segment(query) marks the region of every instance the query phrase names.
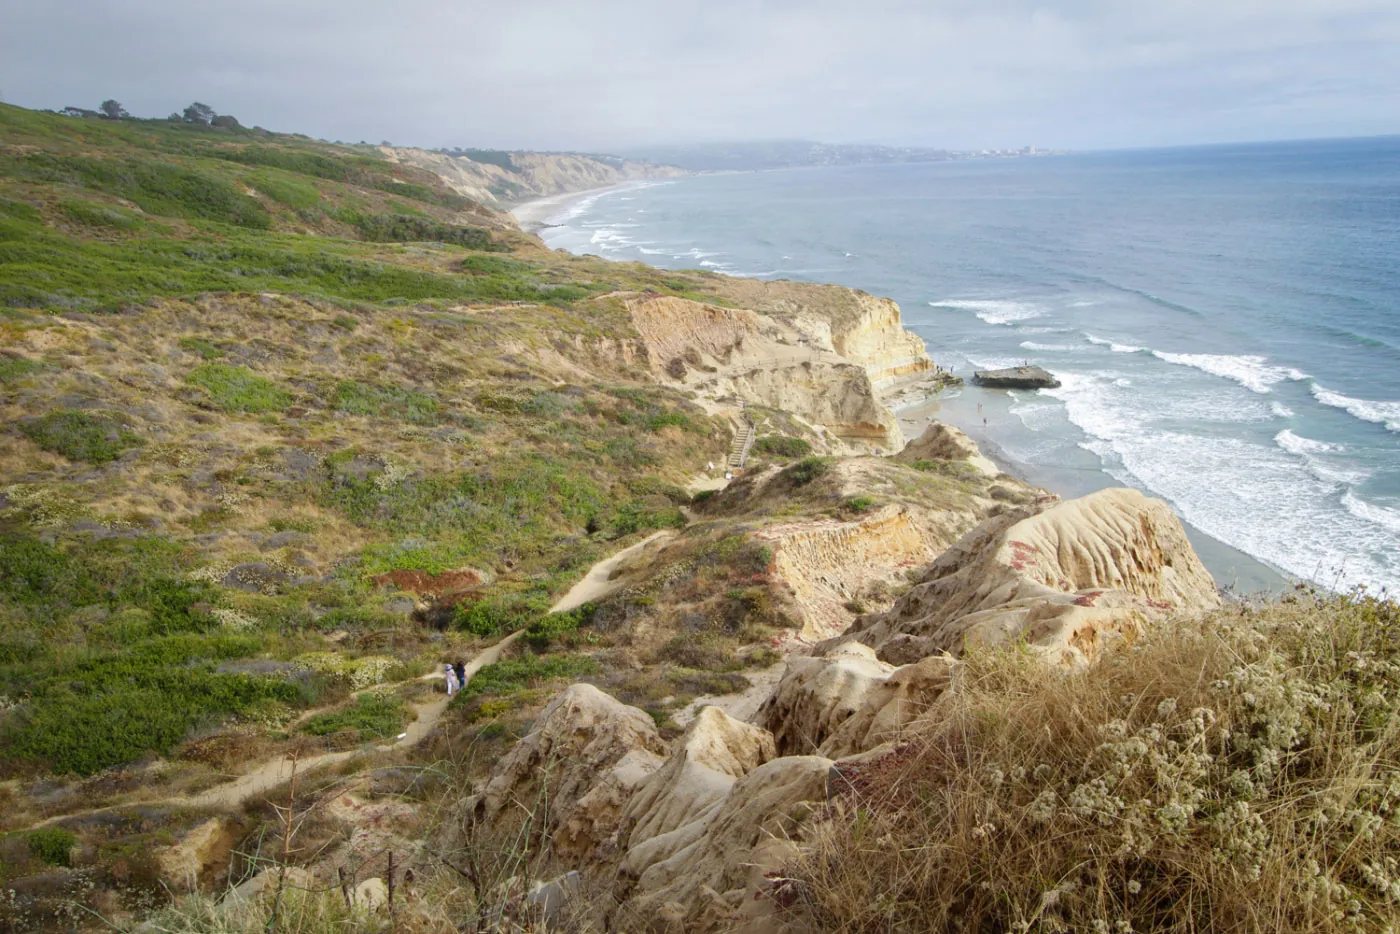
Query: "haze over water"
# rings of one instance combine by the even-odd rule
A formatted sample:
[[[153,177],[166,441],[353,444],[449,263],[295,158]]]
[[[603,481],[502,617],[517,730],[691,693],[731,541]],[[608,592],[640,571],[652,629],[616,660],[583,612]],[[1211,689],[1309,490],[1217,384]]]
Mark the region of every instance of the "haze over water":
[[[1016,160],[799,170],[699,177],[596,195],[561,210],[543,236],[551,246],[674,268],[699,266],[737,275],[836,282],[895,298],[937,362],[961,372],[1031,360],[1057,373],[1064,386],[1036,393],[965,390],[944,400],[941,415],[993,444],[1029,478],[1071,496],[1111,483],[1131,484],[1165,498],[1196,528],[1287,573],[1328,585],[1400,589],[1400,138],[1124,152]]]

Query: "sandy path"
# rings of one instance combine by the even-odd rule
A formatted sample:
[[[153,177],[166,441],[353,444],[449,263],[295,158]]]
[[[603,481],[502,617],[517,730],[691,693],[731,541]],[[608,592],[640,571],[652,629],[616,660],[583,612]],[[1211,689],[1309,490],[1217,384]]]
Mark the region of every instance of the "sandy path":
[[[585,576],[558,601],[551,607],[551,612],[561,612],[573,609],[585,603],[606,597],[618,589],[620,584],[609,579],[614,570],[654,542],[674,537],[676,533],[668,530],[655,533],[637,544],[618,552],[594,565]]]
[[[292,777],[293,761],[285,757],[268,761],[253,771],[194,796],[170,799],[170,803],[182,803],[201,808],[233,808],[288,781]],[[361,748],[317,755],[298,760],[295,765],[297,773],[303,775],[310,771],[373,752],[387,752],[397,748],[412,746],[422,740],[436,725],[451,700],[445,695],[414,706],[417,716],[402,736],[391,743],[376,746],[371,749]],[[467,681],[483,667],[498,661],[502,653],[522,635],[523,630],[512,634],[479,654],[467,665],[465,675]],[[435,672],[419,680],[440,679],[442,675]]]

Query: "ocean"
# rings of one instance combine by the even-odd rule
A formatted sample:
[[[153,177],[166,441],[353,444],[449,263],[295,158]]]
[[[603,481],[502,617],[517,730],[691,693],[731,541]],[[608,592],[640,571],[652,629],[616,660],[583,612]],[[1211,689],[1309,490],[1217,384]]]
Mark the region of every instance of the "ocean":
[[[1171,502],[1218,579],[1243,591],[1277,586],[1284,575],[1338,589],[1400,590],[1400,137],[1096,153],[1036,158],[706,175],[594,193],[550,208],[541,234],[550,246],[670,268],[703,268],[734,275],[839,283],[894,298],[937,362],[960,373],[1030,361],[1056,373],[1063,388],[1036,392],[954,390],[936,401],[933,414],[962,427],[1026,478],[1069,497],[1108,485],[1133,485]],[[921,431],[921,412],[903,414],[907,435]]]

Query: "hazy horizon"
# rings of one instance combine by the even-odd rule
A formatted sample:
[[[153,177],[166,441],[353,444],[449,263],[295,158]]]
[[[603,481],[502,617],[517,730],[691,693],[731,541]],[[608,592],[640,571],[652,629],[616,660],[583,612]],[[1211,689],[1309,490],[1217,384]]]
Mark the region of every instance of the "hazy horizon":
[[[1392,135],[1400,131],[1400,7],[1377,0],[1177,0],[1131,9],[1103,0],[920,3],[892,0],[853,10],[830,0],[667,4],[544,0],[512,6],[409,0],[389,13],[367,0],[306,0],[294,5],[263,0],[218,0],[193,7],[164,0],[52,0],[44,4],[0,0],[7,27],[0,39],[0,100],[32,108],[87,107],[115,97],[137,116],[160,117],[197,99],[248,124],[320,138],[422,146],[618,152],[653,146],[791,140],[975,150],[1034,147],[1080,151]]]

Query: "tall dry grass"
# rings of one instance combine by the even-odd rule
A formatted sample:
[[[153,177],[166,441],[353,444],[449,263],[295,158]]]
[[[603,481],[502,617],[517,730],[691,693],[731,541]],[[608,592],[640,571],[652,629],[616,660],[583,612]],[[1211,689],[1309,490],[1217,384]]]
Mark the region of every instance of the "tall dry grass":
[[[1306,594],[1264,607],[1226,610],[1207,618],[1162,628],[1089,670],[1072,674],[1050,671],[1016,652],[969,659],[967,687],[915,741],[880,759],[845,769],[829,813],[807,855],[779,891],[793,912],[817,929],[836,931],[1336,932],[1400,930],[1400,762],[1396,715],[1400,702],[1400,608],[1362,595],[1329,598]]]

